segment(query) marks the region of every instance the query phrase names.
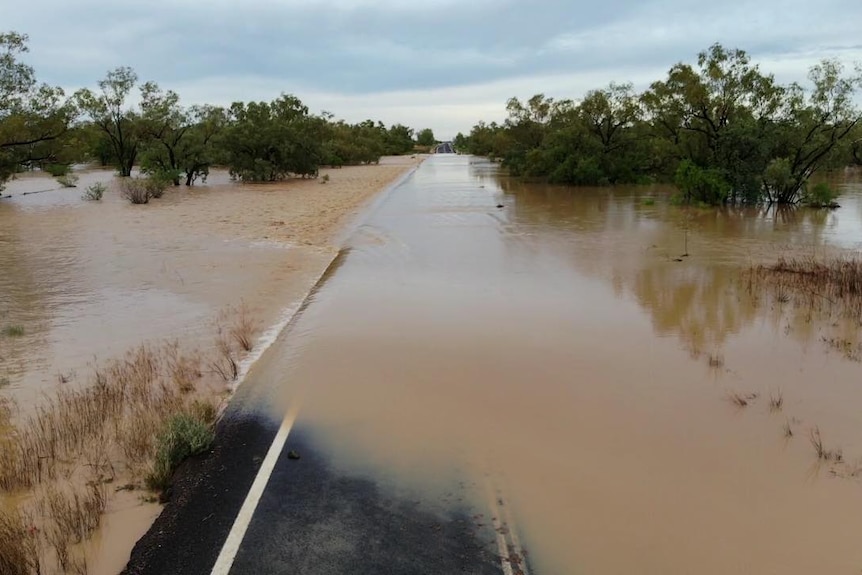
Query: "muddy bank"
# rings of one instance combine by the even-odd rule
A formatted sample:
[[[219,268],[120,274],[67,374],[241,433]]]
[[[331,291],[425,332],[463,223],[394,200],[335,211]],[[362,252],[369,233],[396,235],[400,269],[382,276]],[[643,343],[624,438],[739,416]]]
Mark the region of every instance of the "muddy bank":
[[[224,173],[214,173],[206,186],[170,190],[165,197],[144,206],[129,206],[112,188],[100,203],[80,200],[82,189],[95,181],[112,181],[112,174],[98,171],[83,172],[78,189],[55,189],[51,179],[29,176],[11,183],[6,191],[12,196],[0,204],[0,262],[5,272],[0,280],[0,329],[0,396],[17,403],[21,418],[56,388],[82,386],[92,379],[94,368],[142,343],[178,340],[185,350],[210,349],[227,308],[243,305],[256,327],[254,348],[237,367],[243,372],[268,344],[335,255],[339,232],[374,196],[421,160],[401,158],[383,160],[379,166],[353,167],[321,172],[330,180],[310,180],[251,186],[232,184]],[[105,528],[92,541],[87,563],[91,573],[117,573],[123,566],[134,541],[146,530],[159,507],[142,503],[140,492],[109,498]],[[211,388],[224,399],[229,396],[233,383],[217,379]]]

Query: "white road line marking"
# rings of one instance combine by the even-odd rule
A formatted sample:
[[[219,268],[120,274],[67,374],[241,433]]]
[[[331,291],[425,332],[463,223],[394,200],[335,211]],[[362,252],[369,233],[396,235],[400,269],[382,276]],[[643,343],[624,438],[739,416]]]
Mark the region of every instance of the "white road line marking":
[[[227,537],[212,571],[212,575],[228,575],[254,513],[288,437],[297,415],[298,407],[294,406],[287,413],[265,457],[243,504]]]
[[[529,575],[529,574],[525,552],[520,542],[518,535],[518,531],[515,527],[514,519],[510,510],[511,506],[507,503],[502,504],[502,512],[505,516],[504,521],[507,526],[510,539],[515,550],[520,556],[522,560],[522,563],[520,567],[521,571],[524,575]],[[498,512],[500,511],[500,507],[498,507]]]
[[[486,496],[488,497],[489,509],[492,514],[492,523],[495,533],[501,567],[504,575],[514,575],[510,559],[510,553],[507,542],[505,538],[505,530],[500,520],[499,509],[496,496],[489,480],[486,479],[485,484]]]

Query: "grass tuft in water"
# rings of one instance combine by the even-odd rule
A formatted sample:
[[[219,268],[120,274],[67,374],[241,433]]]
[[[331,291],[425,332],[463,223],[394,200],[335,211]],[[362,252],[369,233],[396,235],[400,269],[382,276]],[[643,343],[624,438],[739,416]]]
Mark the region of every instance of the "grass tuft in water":
[[[28,575],[41,572],[41,564],[39,554],[38,532],[29,520],[16,510],[9,512],[0,510],[0,573],[7,575]]]
[[[25,330],[23,326],[19,325],[10,325],[3,328],[2,332],[4,336],[9,337],[21,337],[25,335]]]
[[[783,395],[780,389],[773,394],[770,394],[769,403],[770,411],[775,412],[781,411],[783,407],[784,400]]]
[[[819,460],[837,463],[843,461],[843,452],[839,449],[829,449],[825,447],[818,427],[816,426],[809,431],[809,440],[813,447],[816,455]]]

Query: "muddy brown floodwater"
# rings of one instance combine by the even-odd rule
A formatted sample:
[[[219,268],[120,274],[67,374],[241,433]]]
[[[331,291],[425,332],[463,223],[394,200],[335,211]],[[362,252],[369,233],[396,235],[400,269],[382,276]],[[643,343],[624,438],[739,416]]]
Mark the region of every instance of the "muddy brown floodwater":
[[[323,444],[348,472],[387,471],[412,488],[434,490],[455,470],[502,494],[537,573],[609,574],[858,573],[862,566],[862,488],[855,465],[862,456],[862,366],[826,343],[832,337],[856,338],[859,322],[837,321],[748,288],[741,273],[754,263],[773,262],[782,255],[827,255],[862,248],[862,183],[853,173],[840,179],[842,209],[836,211],[690,210],[670,206],[661,188],[569,189],[521,184],[499,176],[495,165],[476,158],[443,155],[426,161],[408,181],[389,196],[354,235],[340,265],[290,334],[290,349],[273,366],[284,376],[284,404],[300,402],[300,418],[326,438]],[[843,450],[842,464],[819,463],[807,435],[816,427],[828,448]],[[729,401],[732,392],[746,399],[746,408]],[[770,409],[769,397],[783,397],[780,409]]]
[[[9,183],[0,202],[0,402],[16,401],[22,420],[59,387],[89,383],[94,364],[116,359],[145,342],[156,344],[177,339],[186,351],[212,349],[218,317],[227,309],[244,306],[257,326],[254,349],[241,365],[244,370],[266,348],[335,256],[346,223],[384,188],[421,161],[422,157],[384,158],[379,165],[323,170],[330,180],[304,180],[265,185],[242,185],[231,182],[224,171],[214,171],[206,185],[168,190],[164,197],[136,207],[121,199],[112,172],[101,170],[81,171],[77,189],[61,189],[51,178],[28,174]],[[88,559],[91,574],[114,574],[124,566],[135,540],[147,530],[160,507],[142,503],[141,491],[112,493],[102,528],[92,540]],[[110,188],[100,202],[82,201],[82,190],[96,182],[106,182]],[[18,494],[0,493],[0,510],[23,498]],[[221,395],[231,391],[222,383]]]

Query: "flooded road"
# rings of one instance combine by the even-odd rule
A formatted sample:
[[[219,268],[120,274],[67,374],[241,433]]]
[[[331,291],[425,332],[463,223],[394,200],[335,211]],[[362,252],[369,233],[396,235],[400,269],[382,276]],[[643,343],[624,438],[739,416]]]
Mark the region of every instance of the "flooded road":
[[[415,166],[422,158],[383,158],[379,165],[324,170],[326,187],[313,180],[293,180],[265,185],[243,185],[230,181],[225,171],[213,171],[206,185],[173,188],[147,205],[133,206],[120,197],[116,178],[108,170],[81,170],[78,188],[64,189],[45,175],[26,174],[8,183],[0,208],[0,448],[14,445],[5,441],[23,437],[36,411],[59,403],[57,397],[94,382],[94,370],[128,358],[127,352],[145,344],[161,360],[188,358],[185,372],[202,398],[215,405],[231,394],[256,359],[267,349],[336,254],[346,221],[390,184]],[[107,488],[109,496],[102,527],[83,550],[91,575],[116,574],[128,560],[134,542],[145,533],[162,506],[143,502],[151,497],[144,490],[129,492]],[[142,480],[142,468],[119,447],[117,436],[95,437],[92,449],[105,449],[113,485],[133,485]],[[89,455],[80,453],[63,458],[64,471],[57,474],[60,485],[103,481]],[[0,491],[0,512],[37,507],[47,486],[28,492]],[[84,201],[81,192],[93,182],[104,182],[109,187],[102,201]],[[217,362],[219,353],[230,355],[235,371]],[[240,322],[247,346],[237,342]],[[2,453],[21,453],[13,447]]]
[[[289,405],[301,404],[300,416],[347,473],[389,474],[404,486],[422,491],[444,490],[454,476],[464,476],[500,499],[518,530],[535,572],[600,574],[857,573],[862,567],[860,483],[862,366],[826,343],[837,335],[855,340],[858,327],[749,290],[741,272],[782,255],[820,255],[862,247],[862,185],[848,179],[837,212],[695,211],[668,206],[662,191],[647,188],[580,190],[524,185],[498,177],[495,166],[474,157],[438,156],[426,161],[404,185],[389,194],[352,238],[337,270],[316,294],[289,336],[289,351],[271,361],[284,382],[277,416]],[[816,427],[829,447],[843,451],[842,465],[819,464],[807,436]],[[746,398],[745,408],[727,400],[734,393]]]

